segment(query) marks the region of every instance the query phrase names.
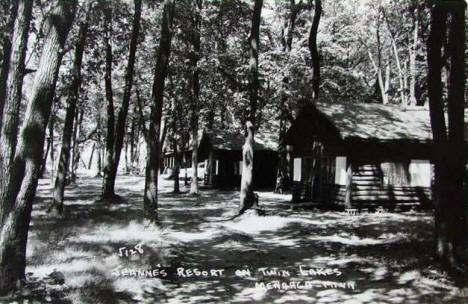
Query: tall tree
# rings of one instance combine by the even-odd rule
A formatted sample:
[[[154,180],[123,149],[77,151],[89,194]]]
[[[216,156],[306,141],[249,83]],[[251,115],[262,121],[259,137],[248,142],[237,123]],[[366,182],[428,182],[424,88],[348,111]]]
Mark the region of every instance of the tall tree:
[[[9,12],[9,16],[6,25],[4,29],[2,45],[3,48],[2,53],[2,62],[0,74],[0,127],[2,124],[3,113],[7,92],[6,94],[8,76],[10,68],[10,61],[12,42],[13,31],[18,9],[18,5],[19,1],[5,1],[5,10]]]
[[[44,145],[45,132],[54,97],[57,77],[63,54],[63,50],[74,16],[76,1],[64,0],[59,0],[55,8],[49,15],[46,26],[46,34],[38,67],[35,77],[30,100],[28,104],[23,124],[19,136],[19,140],[14,159],[13,165],[9,171],[8,197],[3,203],[10,208],[2,211],[6,214],[0,232],[0,293],[4,294],[16,288],[18,283],[25,277],[26,247],[33,201],[35,196]]]
[[[191,112],[191,117],[192,159],[192,177],[190,193],[194,195],[198,195],[198,137],[199,121],[200,103],[199,99],[200,95],[200,71],[198,66],[198,62],[200,58],[201,30],[201,20],[202,0],[196,0],[194,7],[194,24],[191,37],[191,42],[193,49],[190,56],[190,60],[192,71],[191,83],[192,91],[192,98],[191,103],[192,107]]]
[[[147,219],[153,222],[157,222],[158,218],[157,208],[158,204],[158,177],[161,153],[160,142],[160,135],[162,112],[164,96],[165,79],[167,75],[170,54],[172,34],[173,20],[175,8],[175,0],[165,0],[163,7],[163,11],[161,29],[161,34],[157,56],[156,64],[153,81],[150,121],[148,132],[145,180],[144,199],[144,214]]]
[[[15,22],[14,27],[10,52],[9,67],[7,78],[5,95],[6,97],[1,128],[0,149],[0,188],[1,198],[3,202],[0,212],[0,223],[3,223],[5,213],[11,207],[7,205],[6,194],[7,194],[9,171],[11,168],[16,148],[20,113],[20,108],[22,97],[22,92],[25,60],[32,9],[32,1],[19,1],[17,11],[18,15]]]
[[[319,97],[320,75],[320,60],[317,45],[317,38],[318,28],[322,12],[322,5],[321,0],[315,0],[315,4],[314,15],[311,28],[310,30],[308,44],[312,59],[313,71],[313,75],[312,82],[314,98],[316,99]]]
[[[83,56],[89,24],[89,14],[91,10],[92,2],[89,2],[86,10],[82,17],[78,32],[78,37],[75,46],[74,60],[71,69],[72,78],[68,92],[67,106],[62,138],[62,143],[59,155],[59,160],[56,178],[54,183],[53,198],[52,204],[49,210],[52,210],[58,214],[62,214],[63,210],[63,204],[65,184],[70,161],[70,153],[74,121],[76,113],[76,108],[79,97],[80,88],[82,80],[81,69]]]
[[[290,175],[290,162],[286,148],[282,143],[287,131],[288,122],[290,115],[288,104],[288,92],[290,84],[289,70],[290,68],[288,64],[286,70],[281,82],[279,113],[279,133],[278,162],[277,182],[276,189],[290,185],[291,178]],[[310,5],[305,5],[301,2],[296,4],[295,0],[290,0],[289,14],[286,19],[283,26],[280,39],[282,51],[288,62],[291,55],[294,32],[295,30],[296,20],[301,10],[308,8],[310,8]]]
[[[246,137],[242,152],[243,159],[242,166],[242,171],[240,195],[240,199],[239,214],[241,214],[255,205],[255,197],[253,191],[253,173],[254,151],[254,140],[256,117],[256,113],[258,100],[259,86],[260,88],[259,79],[258,59],[259,43],[259,38],[262,4],[263,6],[263,0],[255,0],[252,18],[251,30],[249,40],[250,49],[249,64],[249,82],[248,86],[249,92],[249,108],[245,125],[245,131]]]
[[[419,41],[419,29],[420,25],[419,24],[420,12],[419,3],[416,1],[414,4],[413,16],[412,21],[413,30],[412,41],[409,47],[409,76],[410,80],[409,87],[409,102],[412,106],[417,104],[416,91],[416,81],[417,73],[416,60]]]
[[[135,7],[129,53],[125,76],[124,92],[121,107],[117,119],[116,125],[114,129],[115,134],[113,137],[114,141],[112,151],[108,151],[108,161],[106,164],[105,172],[108,174],[104,176],[102,197],[106,198],[111,198],[115,196],[115,181],[121,154],[125,132],[125,128],[130,101],[134,72],[135,58],[139,34],[140,28],[141,8],[142,4],[142,0],[134,0],[134,7]]]
[[[106,44],[105,59],[105,73],[104,77],[105,87],[105,92],[107,119],[107,130],[105,152],[106,152],[104,162],[103,175],[102,196],[105,197],[113,196],[115,192],[113,187],[113,183],[109,181],[114,179],[113,175],[114,149],[114,140],[115,136],[114,127],[115,121],[114,106],[112,82],[112,65],[113,61],[112,44],[112,3],[103,1],[102,6],[104,16],[105,46]]]
[[[464,57],[465,47],[465,13],[466,5],[464,1],[445,1],[435,0],[431,3],[431,28],[428,43],[428,86],[430,115],[434,146],[434,170],[435,174],[434,201],[436,206],[435,217],[436,254],[443,265],[451,269],[456,268],[459,263],[466,261],[466,208],[463,195],[464,155],[464,117],[465,61]],[[450,58],[450,65],[448,89],[448,131],[445,123],[444,108],[442,97],[443,85],[441,75],[441,70],[444,64],[441,50],[446,43],[446,26],[448,12],[451,16],[448,44],[446,52]]]

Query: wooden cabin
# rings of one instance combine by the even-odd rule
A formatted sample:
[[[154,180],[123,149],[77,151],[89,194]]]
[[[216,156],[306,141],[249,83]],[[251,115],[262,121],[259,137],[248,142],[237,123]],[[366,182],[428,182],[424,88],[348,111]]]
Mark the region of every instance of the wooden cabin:
[[[187,146],[187,148],[182,151],[178,151],[179,163],[179,169],[181,170],[187,168],[191,168],[192,164],[192,137],[190,137]],[[169,145],[164,147],[162,153],[161,167],[163,170],[168,169],[174,169],[176,160],[174,151]],[[203,135],[203,130],[198,133],[198,142],[199,144]]]
[[[293,164],[293,200],[298,202],[305,201],[317,202],[321,206],[330,207],[359,208],[374,208],[380,206],[388,209],[418,207],[432,207],[431,190],[433,170],[431,162],[432,156],[432,133],[428,109],[416,107],[406,109],[396,105],[341,103],[320,103],[309,104],[302,108],[287,134],[284,144],[288,145]]]
[[[240,186],[242,162],[242,148],[245,139],[243,133],[217,129],[217,130],[205,130],[199,143],[199,160],[205,162],[205,167],[204,184],[212,186],[216,188],[231,188]],[[277,149],[278,141],[278,137],[269,132],[255,132],[253,180],[254,187],[259,188],[269,188],[275,186],[278,155]]]

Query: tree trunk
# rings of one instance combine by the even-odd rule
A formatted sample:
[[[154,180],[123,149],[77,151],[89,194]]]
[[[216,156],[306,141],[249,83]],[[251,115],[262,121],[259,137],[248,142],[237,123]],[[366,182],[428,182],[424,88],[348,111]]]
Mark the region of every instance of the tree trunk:
[[[112,3],[103,3],[104,22],[105,32],[106,55],[105,74],[104,78],[105,80],[105,86],[107,106],[107,131],[105,151],[106,155],[104,160],[105,162],[103,171],[104,175],[103,177],[102,196],[103,199],[111,199],[115,197],[114,182],[117,169],[113,169],[113,165],[115,164],[114,157],[114,126],[115,122],[112,85],[112,63],[113,59],[112,50]]]
[[[138,139],[138,134],[137,129],[136,118],[135,116],[137,112],[136,111],[136,106],[134,106],[132,119],[130,127],[130,137],[128,141],[129,143],[129,152],[130,156],[129,161],[129,169],[130,173],[134,173],[134,165],[136,156],[135,151],[136,146],[135,139]]]
[[[87,167],[88,170],[90,170],[92,165],[92,162],[94,154],[96,148],[96,144],[94,143],[93,143],[91,152]]]
[[[319,97],[320,73],[320,66],[319,55],[317,47],[317,36],[318,28],[322,11],[321,0],[315,0],[315,9],[314,16],[309,36],[308,44],[312,59],[313,71],[313,80],[312,78],[313,94],[314,94],[313,98],[316,99]]]
[[[4,110],[1,129],[0,148],[0,192],[3,203],[0,212],[0,225],[11,207],[8,205],[8,201],[6,197],[9,180],[9,173],[11,170],[16,149],[20,112],[24,71],[24,67],[30,23],[32,11],[32,1],[23,0],[18,2],[18,6],[17,11],[18,15],[15,21],[12,39],[10,56],[9,61],[9,70],[7,75]]]
[[[434,141],[435,172],[434,201],[436,206],[435,217],[436,255],[443,266],[453,270],[467,259],[466,247],[466,228],[465,207],[463,194],[464,156],[464,99],[465,75],[464,71],[465,63],[464,59],[465,43],[465,26],[464,22],[466,5],[463,1],[455,1],[446,3],[441,1],[433,1],[431,9],[431,30],[428,42],[428,72],[429,100],[431,123]],[[446,129],[442,98],[442,92],[441,71],[443,64],[441,49],[446,39],[446,26],[447,12],[451,12],[451,21],[448,48],[447,52],[450,57],[450,64],[448,94],[448,135]]]
[[[44,177],[45,169],[46,171],[47,160],[51,144],[51,142],[50,138],[51,137],[47,138],[47,143],[46,150],[42,159],[42,162],[39,174],[39,178],[43,178]]]
[[[96,173],[95,177],[101,177],[102,165],[102,158],[101,160],[102,154],[102,128],[101,117],[99,113],[98,112],[97,123],[97,135],[96,150],[97,148],[96,157]]]
[[[290,184],[291,178],[289,174],[289,163],[287,159],[287,154],[286,147],[282,144],[287,131],[287,124],[288,110],[287,106],[288,98],[286,91],[288,90],[289,82],[288,77],[283,77],[281,87],[279,113],[280,126],[279,129],[279,139],[278,158],[277,183],[275,188],[281,192],[283,191],[285,186]],[[282,31],[282,35],[281,40],[283,51],[288,58],[292,49],[293,35],[295,27],[295,22],[299,9],[296,7],[295,0],[290,0],[290,13]]]
[[[45,132],[54,97],[56,81],[63,53],[62,51],[73,20],[76,1],[62,0],[51,13],[48,19],[47,27],[39,65],[36,73],[30,101],[27,108],[23,125],[20,132],[18,146],[10,175],[8,202],[11,209],[4,221],[0,234],[0,293],[4,294],[13,290],[17,287],[17,283],[25,277],[25,269],[26,245],[33,202],[36,190],[40,165],[42,158]]]
[[[243,213],[248,209],[254,207],[255,203],[255,196],[253,192],[253,172],[254,136],[254,123],[256,123],[256,112],[257,106],[259,85],[258,70],[259,31],[260,32],[261,13],[263,2],[263,0],[255,0],[252,18],[251,34],[249,39],[250,49],[249,74],[249,116],[246,120],[245,128],[246,136],[242,154],[243,158],[241,183],[240,198],[239,214]]]
[[[158,216],[157,211],[158,199],[157,195],[158,183],[158,174],[160,163],[161,148],[160,147],[160,134],[162,110],[164,93],[165,79],[167,75],[170,53],[171,40],[172,36],[172,26],[175,7],[175,0],[165,0],[163,11],[161,31],[161,37],[159,43],[159,48],[153,82],[153,84],[150,123],[148,131],[147,150],[147,158],[145,184],[144,199],[144,214],[146,218],[153,222],[157,222]]]
[[[167,123],[167,119],[164,119],[164,120],[161,127],[162,129],[160,137],[159,152],[161,156],[165,143],[167,135],[167,130],[168,128]],[[164,167],[162,164],[163,160],[164,159],[160,158],[160,173],[162,173],[164,168]]]
[[[102,167],[102,148],[100,144],[99,143],[97,149],[96,166],[96,177],[101,177]]]
[[[173,193],[177,194],[180,193],[180,183],[179,179],[180,171],[180,159],[179,154],[177,141],[174,138],[173,142],[174,160],[173,177],[174,175],[174,186]]]
[[[253,188],[253,163],[254,151],[253,147],[254,143],[254,128],[249,120],[246,124],[246,131],[247,135],[242,151],[243,160],[242,165],[241,187],[240,194],[240,203],[239,214],[243,213],[250,208],[254,207],[255,202]]]
[[[80,156],[79,145],[79,139],[81,136],[81,127],[83,119],[83,115],[84,113],[83,109],[80,109],[80,111],[76,113],[76,119],[73,132],[72,151],[71,165],[70,172],[70,183],[75,183],[76,181],[76,172],[78,168]]]
[[[413,20],[413,40],[410,46],[409,59],[409,72],[410,76],[409,93],[409,104],[413,105],[417,105],[416,92],[416,77],[417,73],[416,66],[416,58],[418,46],[419,39],[418,35],[419,27],[419,5],[420,4],[416,3]]]
[[[194,195],[198,195],[198,139],[199,117],[200,106],[199,105],[199,90],[200,92],[199,76],[200,72],[197,66],[200,56],[200,42],[201,20],[202,0],[196,1],[195,14],[195,27],[192,33],[192,44],[194,53],[191,60],[192,72],[192,89],[193,93],[192,106],[191,129],[192,145],[192,177],[190,190],[190,194]]]
[[[82,61],[89,22],[88,16],[91,9],[91,4],[88,4],[87,13],[80,25],[78,35],[78,39],[75,46],[75,51],[72,69],[72,78],[70,86],[64,125],[63,129],[62,142],[59,156],[59,160],[56,179],[54,184],[52,204],[49,209],[57,214],[62,214],[63,210],[64,189],[65,189],[66,178],[69,166],[71,144],[73,129],[73,123],[75,118],[76,106],[79,98],[79,94],[82,78],[81,71]]]
[[[3,113],[7,95],[7,85],[8,77],[10,69],[10,62],[13,32],[18,10],[18,5],[19,1],[10,1],[9,5],[8,3],[10,13],[5,28],[3,43],[3,59],[0,74],[0,126],[1,128],[3,117]]]
[[[465,101],[464,99],[466,75],[465,70],[466,61],[465,60],[465,20],[466,2],[461,0],[452,4],[451,10],[452,14],[452,18],[450,26],[449,43],[450,67],[448,89],[448,137],[449,145],[447,146],[450,156],[446,158],[449,162],[448,175],[451,178],[450,183],[450,188],[442,190],[441,202],[444,206],[445,217],[445,222],[449,225],[447,233],[449,243],[446,245],[445,256],[451,256],[453,254],[455,261],[458,265],[468,260],[467,243],[466,211],[467,207],[464,201],[464,191],[463,184],[465,169],[464,116]],[[439,258],[444,256],[439,253]],[[444,235],[444,230],[440,232]],[[451,254],[449,250],[454,250]]]
[[[112,152],[114,154],[108,160],[114,162],[105,168],[110,171],[108,178],[104,178],[104,189],[108,189],[103,193],[103,197],[112,198],[115,194],[114,187],[122,149],[125,132],[125,127],[128,111],[133,81],[134,68],[135,58],[137,46],[140,27],[141,8],[142,2],[141,0],[134,0],[135,11],[134,13],[133,26],[130,44],[128,61],[125,76],[124,94],[121,107],[116,121],[114,140]]]
[[[51,181],[50,182],[51,185],[54,181],[55,171],[55,156],[54,137],[54,127],[55,117],[53,112],[52,110],[52,115],[51,115],[48,123],[49,137],[51,142],[50,155],[51,164],[50,177]],[[57,102],[56,100],[55,103]]]

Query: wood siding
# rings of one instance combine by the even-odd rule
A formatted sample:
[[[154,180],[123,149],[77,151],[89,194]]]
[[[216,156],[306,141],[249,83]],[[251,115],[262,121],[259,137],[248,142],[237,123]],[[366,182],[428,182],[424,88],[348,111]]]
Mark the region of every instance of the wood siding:
[[[386,184],[383,182],[384,178],[384,172],[382,172],[380,164],[362,164],[353,166],[352,198],[351,207],[356,208],[373,208],[382,207],[390,210],[399,209],[408,209],[413,207],[420,208],[433,208],[430,187],[412,186],[409,183],[405,185],[397,184]],[[344,208],[345,202],[345,194],[346,186],[335,184],[330,176],[328,179],[323,179],[318,183],[320,191],[315,190],[318,188],[311,186],[309,182],[305,180],[297,181],[293,182],[293,200],[296,202],[316,202],[325,207],[337,207]],[[393,174],[399,176],[392,176],[388,179],[394,181],[396,180],[401,181],[401,174],[408,174],[397,171],[392,171]],[[331,165],[331,161],[326,166],[322,166],[322,172],[335,167]]]

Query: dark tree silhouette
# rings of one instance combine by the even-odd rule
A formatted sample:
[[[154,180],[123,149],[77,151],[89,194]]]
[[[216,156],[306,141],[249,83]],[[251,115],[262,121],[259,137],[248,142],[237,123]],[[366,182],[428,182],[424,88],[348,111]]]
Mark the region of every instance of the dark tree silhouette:
[[[255,132],[254,128],[254,124],[256,121],[256,112],[258,99],[259,83],[258,60],[259,42],[259,38],[261,15],[263,0],[255,0],[252,18],[252,23],[250,36],[249,40],[250,48],[249,75],[249,83],[248,87],[249,91],[249,108],[248,115],[245,126],[246,137],[242,153],[243,158],[242,167],[239,214],[241,214],[250,208],[254,207],[255,202],[255,198],[252,187],[253,175],[253,170],[254,136]]]
[[[165,0],[163,7],[163,12],[160,41],[153,81],[151,111],[149,129],[148,127],[147,153],[144,196],[144,214],[146,218],[153,222],[157,222],[158,216],[157,212],[158,200],[158,174],[160,163],[160,156],[161,152],[160,143],[160,138],[161,120],[164,95],[165,79],[167,75],[170,53],[172,34],[172,26],[175,8],[175,4],[174,0]]]
[[[466,261],[466,208],[463,195],[464,157],[464,97],[465,75],[464,71],[465,63],[464,57],[465,45],[465,13],[466,5],[464,1],[431,1],[431,29],[428,44],[428,85],[430,114],[434,145],[435,170],[434,199],[436,208],[435,217],[436,254],[442,265],[454,270],[461,262]],[[441,49],[446,43],[446,26],[448,14],[452,15],[449,30],[449,37],[446,51],[450,59],[450,64],[448,90],[448,131],[445,122],[442,89],[441,70],[444,63]]]
[[[23,81],[25,60],[32,9],[32,1],[18,1],[17,6],[17,17],[14,26],[11,48],[9,54],[9,67],[7,75],[4,110],[1,128],[0,149],[0,197],[2,201],[0,209],[0,225],[11,207],[7,197],[8,193],[9,179],[9,171],[12,165],[16,149],[22,94]]]
[[[57,77],[63,54],[63,50],[74,16],[76,1],[60,0],[50,14],[47,21],[46,35],[44,39],[40,61],[35,77],[34,84],[22,127],[19,136],[19,140],[12,167],[9,171],[10,175],[7,200],[2,201],[6,206],[10,206],[0,231],[0,293],[6,293],[16,288],[25,276],[26,245],[27,241],[33,201],[35,196],[42,157],[46,127],[51,110],[56,85]]]
[[[79,27],[78,34],[78,40],[76,41],[73,65],[72,66],[72,79],[69,89],[69,95],[67,101],[67,106],[64,125],[63,129],[62,142],[59,155],[59,160],[56,179],[55,179],[52,204],[49,210],[53,211],[57,214],[62,214],[63,210],[63,203],[66,178],[70,161],[70,153],[74,121],[76,113],[76,108],[79,97],[79,93],[82,80],[81,69],[83,56],[86,40],[89,24],[89,13],[91,10],[92,2],[90,2],[87,8]]]
[[[115,196],[115,182],[123,144],[125,132],[125,128],[129,106],[133,82],[135,59],[136,52],[140,27],[141,10],[142,2],[141,0],[134,0],[135,11],[134,15],[128,60],[125,75],[124,93],[119,113],[117,117],[116,125],[107,131],[116,133],[107,139],[110,140],[107,159],[105,168],[104,169],[105,174],[103,182],[103,198],[111,198]],[[112,90],[111,85],[109,90]],[[106,90],[108,89],[106,83]]]
[[[321,0],[315,0],[314,18],[312,24],[309,35],[309,39],[308,44],[312,59],[313,69],[313,77],[312,82],[314,97],[316,100],[319,96],[320,74],[320,60],[318,51],[317,46],[317,38],[318,28],[322,12],[322,5]]]

